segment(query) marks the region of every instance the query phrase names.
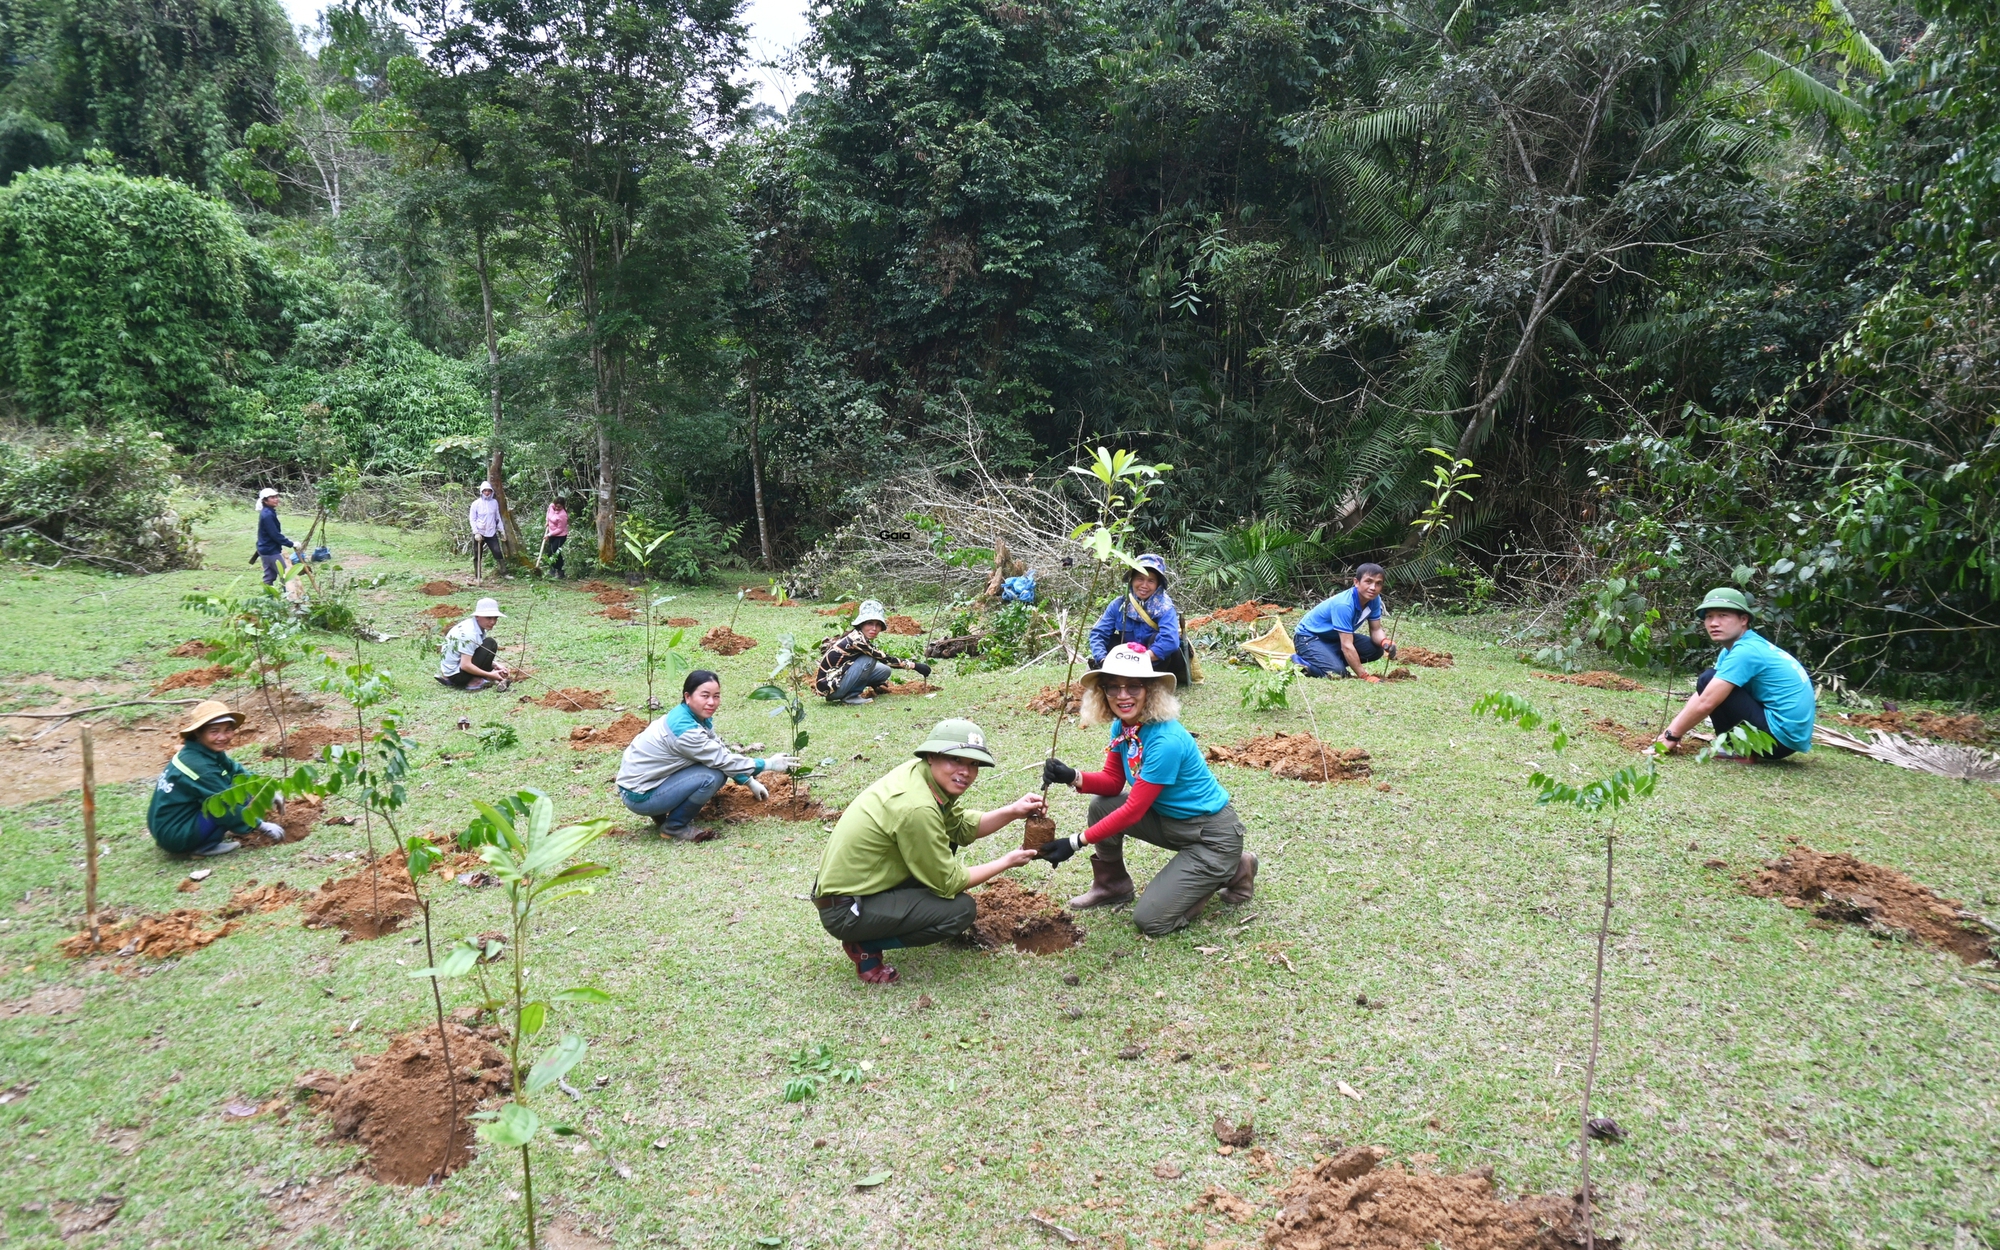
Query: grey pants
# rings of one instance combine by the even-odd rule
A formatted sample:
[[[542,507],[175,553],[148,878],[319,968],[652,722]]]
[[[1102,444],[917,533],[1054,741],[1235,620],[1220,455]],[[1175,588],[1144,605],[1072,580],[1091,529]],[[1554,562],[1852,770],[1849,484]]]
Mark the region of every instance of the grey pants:
[[[1187,912],[1230,883],[1239,871],[1245,830],[1230,804],[1208,816],[1183,820],[1150,811],[1123,834],[1095,845],[1096,849],[1122,861],[1124,837],[1129,836],[1176,853],[1144,889],[1133,910],[1137,928],[1149,936],[1163,936],[1187,925]],[[1088,809],[1092,826],[1124,804],[1124,796],[1094,796]]]
[[[971,928],[976,916],[976,901],[970,892],[949,899],[941,898],[913,879],[880,893],[854,898],[818,909],[821,922],[826,931],[839,940],[863,943],[896,940],[906,947],[931,945],[962,934]]]

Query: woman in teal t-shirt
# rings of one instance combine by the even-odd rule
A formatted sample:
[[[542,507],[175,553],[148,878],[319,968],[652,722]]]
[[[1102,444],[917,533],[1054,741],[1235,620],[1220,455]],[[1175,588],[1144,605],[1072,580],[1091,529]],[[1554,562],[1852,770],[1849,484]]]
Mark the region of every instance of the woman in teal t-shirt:
[[[1225,903],[1244,904],[1253,896],[1258,857],[1242,849],[1245,832],[1227,793],[1210,772],[1193,737],[1179,721],[1174,674],[1155,671],[1150,653],[1140,644],[1121,644],[1106,654],[1101,667],[1083,676],[1082,724],[1111,724],[1111,739],[1102,772],[1083,774],[1054,758],[1044,762],[1043,786],[1060,783],[1093,795],[1086,831],[1044,845],[1039,857],[1059,864],[1085,845],[1093,846],[1093,888],[1069,903],[1078,910],[1132,899],[1136,890],[1122,859],[1125,834],[1177,853],[1149,884],[1134,909],[1135,925],[1148,936],[1161,936],[1188,925],[1219,891]]]

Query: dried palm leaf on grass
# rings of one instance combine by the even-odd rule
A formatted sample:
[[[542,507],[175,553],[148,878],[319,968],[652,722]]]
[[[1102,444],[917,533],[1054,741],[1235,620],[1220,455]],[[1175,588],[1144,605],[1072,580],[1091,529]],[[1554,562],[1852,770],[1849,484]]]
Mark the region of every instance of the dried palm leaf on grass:
[[[1815,726],[1814,742],[1863,755],[1903,768],[1961,780],[2000,783],[2000,756],[1973,747],[1928,741],[1913,741],[1900,735],[1877,730],[1871,732],[1872,740],[1865,740],[1825,726]]]

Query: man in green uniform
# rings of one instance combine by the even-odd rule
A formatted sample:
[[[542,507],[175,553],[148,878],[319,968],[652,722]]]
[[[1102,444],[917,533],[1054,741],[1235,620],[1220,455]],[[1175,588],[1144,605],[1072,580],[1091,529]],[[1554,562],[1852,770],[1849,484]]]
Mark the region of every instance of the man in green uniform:
[[[232,833],[248,832],[254,827],[244,818],[240,807],[216,817],[203,810],[208,799],[229,789],[246,771],[226,753],[243,718],[220,701],[210,700],[199,704],[180,731],[184,745],[163,768],[150,803],[147,818],[148,828],[160,848],[170,854],[221,855],[238,849],[241,843],[228,837]],[[260,832],[281,842],[284,838],[283,827],[268,821],[253,826]]]
[[[1036,858],[1035,851],[1017,849],[971,869],[956,860],[957,850],[1044,809],[1042,795],[1032,792],[1004,807],[983,813],[961,809],[959,800],[983,767],[996,764],[978,727],[966,719],[941,720],[915,752],[916,758],[877,780],[845,808],[822,854],[814,898],[823,928],[840,941],[863,983],[894,984],[899,974],[882,960],[884,950],[932,944],[969,931],[976,915],[976,901],[965,891]]]

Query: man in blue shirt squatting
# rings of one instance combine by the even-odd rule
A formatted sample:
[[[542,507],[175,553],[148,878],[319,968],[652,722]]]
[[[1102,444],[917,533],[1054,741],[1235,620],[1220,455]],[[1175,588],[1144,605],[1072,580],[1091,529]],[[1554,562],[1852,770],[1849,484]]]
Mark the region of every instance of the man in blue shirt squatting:
[[[1089,634],[1092,669],[1101,667],[1107,654],[1122,644],[1136,644],[1150,653],[1155,666],[1174,675],[1178,684],[1184,687],[1191,683],[1190,668],[1183,644],[1179,612],[1167,593],[1168,572],[1163,556],[1146,552],[1135,559],[1138,566],[1127,573],[1128,592],[1109,604]]]
[[[1722,648],[1715,664],[1696,677],[1696,692],[1663,730],[1656,744],[1668,749],[1704,719],[1710,719],[1718,736],[1741,724],[1749,724],[1769,734],[1777,744],[1768,757],[1774,760],[1809,751],[1814,730],[1816,703],[1811,677],[1796,659],[1749,628],[1754,615],[1746,596],[1739,590],[1724,587],[1711,590],[1696,610],[1708,637]]]
[[[1387,641],[1381,622],[1384,613],[1383,590],[1386,572],[1379,564],[1363,563],[1357,567],[1353,586],[1321,602],[1301,620],[1294,634],[1295,661],[1312,677],[1358,676],[1371,683],[1380,680],[1363,666],[1385,654],[1394,659],[1398,649]]]

